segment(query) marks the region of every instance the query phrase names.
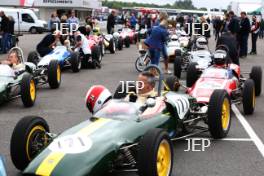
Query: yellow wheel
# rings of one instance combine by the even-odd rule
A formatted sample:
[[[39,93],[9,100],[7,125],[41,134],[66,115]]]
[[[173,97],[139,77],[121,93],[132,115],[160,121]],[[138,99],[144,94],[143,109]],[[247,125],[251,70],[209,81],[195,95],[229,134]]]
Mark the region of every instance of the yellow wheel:
[[[212,136],[212,137],[217,139],[226,137],[229,131],[231,123],[231,108],[230,99],[228,94],[225,90],[221,89],[217,89],[219,90],[214,90],[214,91],[210,98],[208,105],[208,113],[207,111],[208,124],[209,130]]]
[[[22,78],[20,86],[21,89],[21,93],[20,91],[22,101],[25,107],[30,107],[34,105],[36,98],[36,87],[35,82],[31,74],[26,73]]]
[[[36,87],[35,82],[36,81],[32,80],[30,82],[30,96],[32,101],[35,101],[36,97]]]
[[[168,176],[170,171],[171,159],[171,151],[169,143],[165,140],[163,140],[160,144],[158,151],[157,160],[157,168],[158,176]]]
[[[40,117],[29,116],[22,118],[16,125],[12,134],[10,147],[11,151],[10,152],[12,161],[17,169],[22,170],[24,170],[32,159],[41,151],[47,146],[50,140],[49,139],[47,135],[49,131],[49,127],[46,121],[42,118]]]
[[[139,147],[137,159],[138,159],[137,164],[139,176],[169,176],[172,174],[173,164],[173,149],[172,144],[168,135],[164,130],[160,129],[154,129],[149,131],[148,131],[142,138],[139,143]]]
[[[229,128],[230,116],[230,104],[228,99],[226,98],[225,97],[224,102],[222,106],[222,126],[224,130],[227,130],[228,126]]]
[[[48,67],[48,81],[50,88],[54,89],[59,88],[61,81],[61,70],[58,60],[51,60]]]

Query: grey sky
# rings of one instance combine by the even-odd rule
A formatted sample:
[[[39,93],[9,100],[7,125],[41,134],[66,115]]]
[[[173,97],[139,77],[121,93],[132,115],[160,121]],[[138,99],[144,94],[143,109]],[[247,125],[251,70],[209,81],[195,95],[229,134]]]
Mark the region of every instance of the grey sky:
[[[226,8],[229,4],[231,1],[248,2],[261,2],[261,0],[192,0],[194,5],[197,7],[218,8],[223,7],[221,8]],[[116,0],[118,1],[135,2],[144,2],[149,3],[149,2],[157,4],[160,4],[173,3],[176,1],[174,0]]]

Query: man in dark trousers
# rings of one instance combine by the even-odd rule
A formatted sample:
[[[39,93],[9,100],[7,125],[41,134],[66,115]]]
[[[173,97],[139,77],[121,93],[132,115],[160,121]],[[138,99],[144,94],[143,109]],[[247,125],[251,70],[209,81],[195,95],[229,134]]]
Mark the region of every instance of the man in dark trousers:
[[[0,27],[1,25],[0,34],[2,35],[1,44],[2,53],[5,53],[3,54],[7,53],[8,47],[9,30],[9,20],[8,18],[3,11],[0,11],[1,23]]]
[[[113,9],[111,13],[108,17],[107,22],[107,30],[108,34],[112,34],[114,32],[115,20],[115,12]]]
[[[228,47],[229,51],[229,53],[228,53],[233,63],[239,65],[239,58],[237,46],[237,42],[235,37],[230,33],[232,32],[223,32],[221,36],[218,38],[216,47],[220,45],[224,45]]]
[[[254,15],[252,18],[252,25],[251,29],[252,39],[252,48],[250,54],[254,55],[258,53],[257,52],[256,45],[259,34],[260,28],[260,24],[257,20],[256,16]]]
[[[250,22],[246,14],[246,12],[241,12],[241,17],[240,26],[239,37],[240,53],[240,57],[242,58],[247,57],[248,49],[248,39],[250,31],[251,31]]]
[[[237,17],[235,15],[233,11],[230,11],[229,14],[230,21],[228,25],[228,29],[236,38],[237,36],[237,35],[239,32],[239,27],[240,29],[239,25],[239,21]]]

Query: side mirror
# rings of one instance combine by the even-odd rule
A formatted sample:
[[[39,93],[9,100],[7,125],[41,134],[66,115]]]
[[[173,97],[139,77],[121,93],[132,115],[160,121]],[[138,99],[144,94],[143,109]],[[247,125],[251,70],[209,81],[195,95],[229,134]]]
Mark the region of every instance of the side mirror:
[[[156,103],[156,100],[153,98],[148,98],[146,101],[147,108],[148,107],[150,108],[155,107]]]

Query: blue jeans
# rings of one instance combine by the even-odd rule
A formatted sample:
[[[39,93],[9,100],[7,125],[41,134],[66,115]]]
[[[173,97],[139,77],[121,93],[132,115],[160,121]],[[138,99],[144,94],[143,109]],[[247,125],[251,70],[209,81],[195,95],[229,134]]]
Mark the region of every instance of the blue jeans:
[[[243,56],[247,56],[248,52],[248,39],[249,35],[241,35],[240,38],[240,57]]]
[[[149,52],[151,61],[151,64],[159,66],[157,65],[159,65],[160,57],[160,50],[152,48],[149,48]]]
[[[9,34],[5,32],[5,33],[2,34],[1,44],[1,48],[3,53],[6,53],[8,48],[8,38]]]
[[[162,51],[161,51],[165,61],[166,60],[168,59],[168,55],[166,45],[164,44],[162,48]]]

